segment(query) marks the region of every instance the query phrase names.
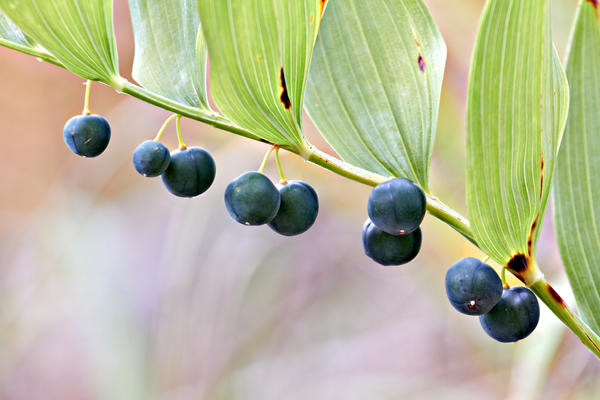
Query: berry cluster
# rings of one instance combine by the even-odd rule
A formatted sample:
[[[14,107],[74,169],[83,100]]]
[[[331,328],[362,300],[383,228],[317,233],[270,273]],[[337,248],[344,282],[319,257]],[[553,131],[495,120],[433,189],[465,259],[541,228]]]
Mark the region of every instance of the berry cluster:
[[[308,230],[316,220],[319,206],[316,191],[308,184],[301,181],[287,181],[282,179],[280,188],[275,187],[269,178],[259,172],[247,172],[230,182],[225,191],[225,203],[227,210],[233,219],[242,224],[250,226],[267,225],[276,232],[285,236],[292,236],[300,234]]]
[[[195,197],[206,191],[214,181],[216,170],[215,163],[211,155],[205,150],[199,147],[192,147],[188,148],[180,141],[180,148],[171,152],[161,143],[157,139],[144,141],[133,152],[133,165],[137,172],[146,177],[153,177],[162,176],[162,180],[166,188],[173,194],[180,197]],[[95,157],[99,155],[107,148],[110,138],[110,126],[106,119],[98,115],[84,114],[70,118],[64,127],[63,136],[66,144],[75,154],[85,157]]]
[[[279,146],[274,146],[267,154],[258,172],[247,172],[230,182],[225,191],[225,204],[228,212],[235,221],[248,226],[267,225],[277,233],[287,236],[298,235],[308,230],[316,220],[319,206],[317,192],[308,184],[301,181],[287,181],[284,176],[278,154]],[[501,342],[514,342],[526,337],[536,328],[539,318],[539,306],[536,296],[526,287],[508,288],[492,268],[478,259],[467,257],[455,263],[446,273],[445,284],[448,299],[454,308],[467,315],[477,315],[484,330],[491,337]],[[384,265],[402,265],[414,259],[420,250],[422,238],[420,226],[426,212],[427,200],[424,192],[416,183],[404,178],[395,178],[378,185],[372,190],[368,202],[368,218],[363,227],[362,238],[365,254],[378,263]],[[200,147],[186,147],[181,138],[180,116],[174,115],[165,122],[154,140],[145,140],[133,152],[133,165],[137,172],[146,177],[161,177],[166,188],[173,194],[180,197],[195,197],[206,191],[214,181],[216,169],[212,156]],[[96,157],[107,148],[112,130],[104,117],[89,113],[89,81],[88,83],[84,113],[68,120],[63,131],[65,143],[75,154],[85,157]],[[167,125],[173,118],[177,118],[178,149],[170,152],[159,140]],[[269,156],[274,149],[282,184],[278,189],[262,171]]]
[[[150,177],[161,176],[164,186],[174,195],[180,197],[195,197],[205,192],[213,183],[216,172],[215,162],[210,154],[201,147],[187,147],[183,146],[171,152],[162,144],[155,140],[147,140],[138,146],[133,153],[133,163],[136,170],[144,176]]]
[[[308,230],[316,220],[319,206],[317,192],[308,184],[301,181],[287,181],[283,174],[278,154],[279,146],[274,146],[267,154],[259,172],[248,172],[243,174],[228,185],[225,194],[225,204],[230,215],[237,221],[245,225],[267,225],[277,233],[287,236],[298,235]],[[215,162],[207,151],[199,147],[186,147],[181,137],[180,116],[174,115],[165,122],[154,140],[147,140],[137,146],[133,153],[133,165],[136,171],[147,178],[161,176],[164,186],[173,194],[180,197],[195,197],[205,192],[213,183],[216,172]],[[106,119],[98,115],[90,115],[89,107],[90,81],[86,88],[84,113],[69,120],[64,127],[63,136],[68,147],[76,154],[86,157],[96,157],[107,148],[110,138],[110,127]],[[274,149],[281,178],[281,187],[277,188],[262,172],[267,159]],[[166,146],[160,143],[160,139],[168,124],[172,119],[176,119],[179,148],[170,152]]]
[[[539,321],[539,306],[536,296],[526,287],[503,287],[502,281],[490,266],[476,258],[466,257],[455,263],[447,272],[445,280],[446,293],[452,306],[461,313],[468,315],[477,315],[484,330],[489,336],[501,342],[513,342],[523,339],[533,332]]]
[[[384,265],[399,265],[407,263],[416,257],[421,247],[422,236],[420,226],[426,211],[426,197],[424,192],[416,183],[404,178],[396,178],[377,185],[372,191],[368,201],[368,212],[369,218],[364,225],[362,238],[365,254],[378,263]]]

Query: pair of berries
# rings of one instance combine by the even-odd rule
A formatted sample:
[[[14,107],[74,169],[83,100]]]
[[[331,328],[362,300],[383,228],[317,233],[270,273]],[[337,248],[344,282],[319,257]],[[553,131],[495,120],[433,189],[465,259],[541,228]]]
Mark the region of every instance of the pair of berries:
[[[225,191],[225,203],[228,213],[239,223],[250,226],[262,225],[266,224],[276,232],[286,236],[298,235],[306,231],[313,225],[318,213],[318,198],[314,189],[307,183],[300,181],[291,181],[284,184],[278,189],[265,174],[257,172],[247,172],[230,182]]]
[[[523,339],[533,332],[539,321],[539,306],[536,296],[526,287],[514,287],[504,290],[501,280],[496,273],[490,266],[475,258],[467,257],[456,262],[448,271],[445,280],[446,293],[452,306],[461,313],[479,316],[481,325],[486,333],[493,338],[501,342],[513,342]]]
[[[404,178],[396,178],[380,184],[372,190],[368,202],[368,212],[369,218],[363,227],[362,240],[365,254],[381,265],[400,265],[408,262],[415,258],[421,248],[422,236],[420,226],[426,211],[426,197],[424,192],[416,183]]]
[[[199,147],[180,148],[171,152],[161,143],[155,140],[146,140],[137,147],[133,154],[133,163],[137,172],[144,176],[149,177],[161,176],[164,186],[173,194],[180,197],[195,197],[205,192],[213,183],[216,173],[215,163],[211,155],[205,150]]]

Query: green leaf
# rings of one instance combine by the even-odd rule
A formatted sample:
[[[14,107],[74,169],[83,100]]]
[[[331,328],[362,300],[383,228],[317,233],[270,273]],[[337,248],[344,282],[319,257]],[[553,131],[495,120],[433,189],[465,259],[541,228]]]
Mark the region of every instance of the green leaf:
[[[302,130],[302,117],[304,89],[320,18],[322,0],[198,0],[199,12],[204,33],[209,48],[211,94],[218,109],[228,118],[241,127],[251,131],[270,142],[294,148],[304,155],[309,151]]]
[[[578,11],[571,40],[566,67],[571,93],[571,106],[564,137],[558,159],[554,190],[554,215],[557,238],[563,262],[582,317],[596,332],[600,332],[600,269],[597,264],[600,253],[600,181],[600,138],[598,134],[600,129],[600,24],[597,11],[591,2],[582,1]]]
[[[135,55],[133,67],[133,77],[147,89],[178,102],[194,107],[209,109],[206,90],[206,75],[207,49],[200,26],[200,21],[197,11],[196,0],[130,0],[129,3],[135,39]]]
[[[365,169],[385,175],[402,176],[417,182],[427,191],[430,160],[434,141],[440,95],[446,56],[446,48],[442,37],[422,0],[335,0],[328,5],[317,41],[307,89],[305,108],[326,140],[343,159]]]
[[[122,81],[118,73],[118,64],[112,17],[112,0],[0,0],[0,8],[13,23],[23,32],[53,55],[67,68],[76,74],[86,79],[103,81],[108,84]]]
[[[467,199],[469,216],[478,245],[498,263],[505,265],[518,253],[523,261],[532,260],[547,201],[557,153],[565,123],[568,104],[568,85],[551,41],[550,0],[491,0],[486,3],[476,40],[467,97]]]
[[[48,62],[59,66],[64,67],[58,60],[45,49],[25,34],[0,11],[0,46],[6,47],[35,57],[39,60]]]
[[[8,41],[14,43],[27,47],[33,48],[36,44],[29,38],[0,11],[0,38]]]

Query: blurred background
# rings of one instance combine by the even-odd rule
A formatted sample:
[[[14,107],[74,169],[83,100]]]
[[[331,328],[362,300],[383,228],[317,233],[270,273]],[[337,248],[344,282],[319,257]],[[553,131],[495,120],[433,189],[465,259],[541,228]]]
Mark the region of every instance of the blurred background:
[[[260,165],[266,146],[187,120],[182,127],[186,144],[206,147],[217,162],[217,179],[209,191],[196,199],[175,198],[164,189],[159,178],[149,179],[137,175],[130,162],[135,145],[154,136],[169,113],[95,83],[92,90],[92,110],[107,117],[114,133],[107,151],[96,159],[82,159],[72,154],[63,143],[62,128],[67,119],[82,111],[84,81],[66,71],[0,47],[0,285],[0,400],[71,399],[132,399],[600,399],[599,361],[542,306],[541,326],[527,339],[516,344],[499,344],[485,335],[476,319],[455,312],[446,299],[443,281],[447,268],[461,257],[482,255],[447,226],[429,216],[425,218],[423,250],[413,263],[396,268],[378,266],[362,253],[361,234],[370,188],[340,177],[285,153],[282,158],[288,178],[309,181],[319,193],[321,212],[313,228],[299,237],[284,238],[265,227],[249,228],[232,221],[223,204],[223,190],[230,180]],[[449,52],[431,178],[435,194],[464,214],[464,107],[471,50],[483,0],[426,0],[446,40]],[[547,217],[538,251],[541,265],[548,278],[572,304],[555,244],[552,223]],[[126,0],[117,0],[115,13],[122,75],[131,80],[133,41]],[[557,0],[553,3],[555,40],[560,54],[564,56],[576,0]],[[307,119],[307,136],[320,147],[328,149]],[[164,135],[171,149],[177,146],[173,126]],[[266,168],[273,180],[277,177],[273,164]]]

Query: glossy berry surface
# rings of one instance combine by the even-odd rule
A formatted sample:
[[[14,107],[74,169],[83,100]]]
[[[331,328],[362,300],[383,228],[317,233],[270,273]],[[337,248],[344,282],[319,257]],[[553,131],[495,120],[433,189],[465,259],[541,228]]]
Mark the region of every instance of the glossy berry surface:
[[[383,231],[377,227],[368,219],[363,228],[362,240],[365,254],[378,263],[384,265],[401,265],[407,263],[416,257],[421,247],[422,236],[420,228],[418,228],[409,234],[405,235],[391,235]]]
[[[424,217],[426,210],[426,196],[422,189],[415,183],[405,178],[396,178],[377,185],[371,192],[368,202],[368,215],[372,222],[380,229],[390,234],[396,235],[409,233],[418,228]]]
[[[447,272],[445,279],[445,286],[448,299],[454,308],[460,312],[469,315],[481,315],[489,311],[497,304],[501,297],[503,292],[502,282],[497,274],[490,266],[475,258],[470,257],[466,257],[453,264]]]
[[[85,157],[95,157],[101,154],[107,147],[109,143],[111,135],[111,131],[110,126],[106,119],[99,115],[92,114],[90,115],[78,115],[69,119],[65,125],[63,131],[63,137],[66,144],[75,154]]]
[[[166,188],[173,194],[180,197],[193,197],[201,194],[207,190],[213,182],[215,177],[216,171],[215,163],[211,155],[205,150],[199,147],[190,147],[183,150],[176,150],[170,153],[170,162],[168,167],[162,175],[162,180]]]
[[[133,165],[137,172],[146,177],[155,177],[161,175],[168,167],[170,163],[170,153],[167,147],[161,143],[153,140],[147,140],[138,145],[133,154]]]
[[[230,182],[225,191],[225,203],[227,210],[232,217],[238,222],[245,225],[262,225],[272,221],[275,217],[280,207],[281,197],[278,190],[268,177],[258,172],[247,172]]]
[[[522,287],[513,287],[504,291],[500,300],[488,313],[480,316],[480,322],[485,332],[494,339],[501,342],[514,342],[523,339],[533,332],[538,323],[540,314],[538,301],[536,297],[528,288]]]
[[[276,232],[286,236],[291,236],[300,234],[306,231],[312,226],[316,219],[319,206],[317,194],[313,188],[307,183],[299,181],[290,181],[279,189],[281,200],[279,209],[275,217],[268,225]]]

